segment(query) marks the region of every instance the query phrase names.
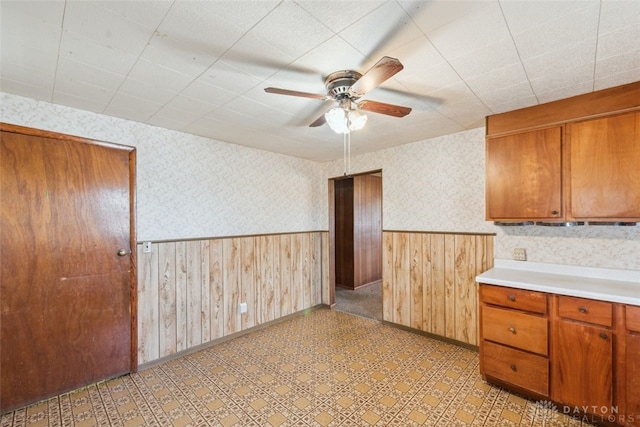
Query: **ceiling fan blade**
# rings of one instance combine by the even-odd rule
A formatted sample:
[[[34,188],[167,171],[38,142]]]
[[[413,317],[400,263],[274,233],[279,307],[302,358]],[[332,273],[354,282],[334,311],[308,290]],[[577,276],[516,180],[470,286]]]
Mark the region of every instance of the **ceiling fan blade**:
[[[318,127],[323,125],[327,122],[326,121],[324,113],[322,115],[318,117],[315,121],[310,124],[309,127]]]
[[[264,89],[266,93],[271,93],[285,95],[303,97],[322,100],[332,99],[326,95],[316,94],[304,92],[290,90],[271,87],[268,87]]]
[[[352,97],[359,98],[385,81],[400,71],[404,68],[398,59],[385,56],[381,59],[349,88],[349,93]]]
[[[403,117],[409,114],[412,110],[411,108],[407,107],[384,103],[375,101],[367,100],[363,100],[358,103],[358,107],[362,110],[368,111],[376,113],[388,115],[396,117]]]

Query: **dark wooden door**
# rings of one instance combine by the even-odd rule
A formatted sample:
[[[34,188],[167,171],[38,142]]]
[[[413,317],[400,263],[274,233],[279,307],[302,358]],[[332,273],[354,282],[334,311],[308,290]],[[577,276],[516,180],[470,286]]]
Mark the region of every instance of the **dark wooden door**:
[[[45,133],[19,134],[10,126],[3,125],[1,136],[0,169],[2,206],[0,239],[2,260],[0,282],[1,306],[0,393],[0,411],[5,412],[62,392],[129,372],[133,364],[132,339],[132,228],[131,214],[134,153],[128,149]]]

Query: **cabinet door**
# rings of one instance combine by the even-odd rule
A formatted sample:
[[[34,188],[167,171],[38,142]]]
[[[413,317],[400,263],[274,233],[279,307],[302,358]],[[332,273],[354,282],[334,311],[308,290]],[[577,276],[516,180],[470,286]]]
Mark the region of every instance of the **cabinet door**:
[[[612,332],[607,329],[565,321],[557,321],[553,332],[554,338],[552,370],[552,400],[581,408],[588,407],[589,412],[609,415],[612,407],[612,373],[613,369],[612,360]]]
[[[569,188],[571,217],[578,219],[602,218],[622,220],[640,220],[640,111],[575,123],[569,125]]]
[[[486,192],[487,220],[557,219],[562,218],[561,187],[561,126],[499,137],[488,138],[486,142]]]
[[[627,425],[632,426],[640,426],[640,338],[640,334],[633,334],[629,333],[626,337],[626,356],[625,360],[626,374],[626,394],[627,398],[626,413],[626,417]]]

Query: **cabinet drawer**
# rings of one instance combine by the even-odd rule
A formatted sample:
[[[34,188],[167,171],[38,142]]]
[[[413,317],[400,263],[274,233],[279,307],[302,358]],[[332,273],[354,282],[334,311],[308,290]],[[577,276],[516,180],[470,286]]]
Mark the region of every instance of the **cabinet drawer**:
[[[481,287],[481,296],[482,302],[527,311],[543,314],[547,314],[547,295],[540,292],[497,286],[483,284]]]
[[[612,326],[612,303],[607,302],[581,298],[565,296],[558,296],[558,315],[563,318],[576,320],[588,323],[610,327]]]
[[[535,315],[528,314],[511,310],[482,306],[482,338],[488,340],[503,344],[520,349],[544,355],[548,355],[548,322],[546,318]]]
[[[482,343],[482,353],[484,374],[545,396],[549,396],[549,361],[546,357],[531,354],[486,341]]]
[[[627,305],[625,310],[626,312],[626,325],[628,330],[636,332],[640,332],[640,306],[633,306]]]

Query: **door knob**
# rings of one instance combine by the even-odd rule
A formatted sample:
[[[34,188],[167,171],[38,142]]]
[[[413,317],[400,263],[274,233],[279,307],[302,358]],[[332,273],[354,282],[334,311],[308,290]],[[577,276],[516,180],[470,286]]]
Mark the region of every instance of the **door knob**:
[[[122,248],[120,248],[117,253],[117,255],[123,257],[121,256],[126,256],[128,253],[126,249]]]

